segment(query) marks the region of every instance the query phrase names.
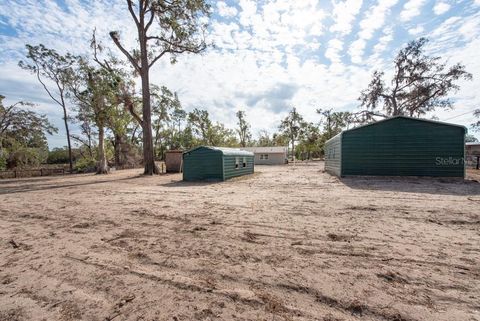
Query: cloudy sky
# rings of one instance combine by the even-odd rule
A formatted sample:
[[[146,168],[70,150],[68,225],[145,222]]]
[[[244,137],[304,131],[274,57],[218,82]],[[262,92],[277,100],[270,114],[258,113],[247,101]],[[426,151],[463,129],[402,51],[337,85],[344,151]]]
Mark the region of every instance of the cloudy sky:
[[[428,52],[442,57],[450,63],[461,62],[474,77],[473,81],[460,83],[462,89],[454,95],[457,107],[452,111],[442,111],[435,114],[439,119],[468,126],[473,121],[472,110],[480,107],[480,60],[477,55],[480,48],[480,0],[267,0],[263,1],[235,0],[212,2],[213,15],[210,20],[208,40],[216,45],[201,55],[184,55],[175,66],[163,61],[157,64],[151,73],[153,83],[166,86],[178,92],[184,106],[188,111],[196,107],[207,109],[215,120],[220,121],[231,127],[235,126],[235,110],[244,109],[256,135],[262,128],[273,132],[291,107],[295,105],[308,121],[316,122],[320,119],[315,113],[316,108],[333,108],[339,111],[349,111],[357,109],[359,92],[366,86],[374,69],[389,70],[395,53],[408,41],[424,36],[430,39]],[[37,109],[47,114],[60,130],[59,134],[49,138],[50,147],[65,145],[60,108],[53,104],[33,76],[21,70],[16,63],[25,56],[24,44],[44,44],[63,53],[69,51],[76,54],[88,53],[88,41],[94,27],[104,44],[113,45],[107,36],[109,31],[118,30],[126,44],[133,45],[136,37],[124,0],[1,0],[0,5],[0,94],[7,96],[7,103],[19,100],[28,100],[37,104]]]

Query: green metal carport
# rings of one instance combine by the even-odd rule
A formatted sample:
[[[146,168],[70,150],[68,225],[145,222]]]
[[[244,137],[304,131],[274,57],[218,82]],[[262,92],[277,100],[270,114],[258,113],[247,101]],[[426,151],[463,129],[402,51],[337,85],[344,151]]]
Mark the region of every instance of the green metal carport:
[[[201,146],[188,151],[183,154],[183,181],[211,180],[226,180],[235,177],[254,173],[254,153],[232,148],[225,148],[206,146]]]
[[[325,171],[338,176],[363,175],[388,176],[421,176],[444,177],[465,177],[464,152],[466,128],[459,125],[402,116],[398,116],[344,131],[325,143]]]

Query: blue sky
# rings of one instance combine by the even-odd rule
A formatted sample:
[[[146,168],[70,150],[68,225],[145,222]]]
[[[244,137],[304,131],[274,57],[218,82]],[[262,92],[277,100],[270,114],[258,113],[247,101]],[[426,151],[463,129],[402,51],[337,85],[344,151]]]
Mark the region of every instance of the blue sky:
[[[173,66],[166,59],[157,64],[151,73],[153,83],[178,91],[180,99],[186,109],[201,108],[207,109],[213,118],[231,127],[235,126],[235,110],[245,109],[255,135],[263,129],[273,132],[291,107],[295,105],[307,120],[315,122],[320,119],[315,113],[316,108],[330,108],[355,111],[358,106],[357,98],[375,69],[391,70],[391,62],[397,51],[410,40],[425,36],[431,40],[427,49],[430,54],[442,56],[449,63],[461,62],[474,77],[473,81],[460,83],[462,90],[452,95],[457,107],[451,111],[440,111],[428,116],[468,126],[473,121],[472,110],[480,107],[480,61],[477,57],[480,49],[480,0],[364,0],[281,0],[259,1],[245,0],[212,2],[213,11],[207,38],[216,45],[201,55],[185,55]],[[20,69],[16,63],[25,56],[24,45],[42,43],[63,53],[89,54],[88,41],[94,26],[103,43],[116,51],[108,37],[108,31],[120,30],[123,41],[130,47],[134,47],[135,33],[124,1],[40,0],[2,0],[0,7],[0,93],[7,97],[7,101],[28,100],[37,104],[37,109],[47,114],[60,130],[59,134],[48,138],[51,147],[65,145],[61,109],[53,104],[33,76]]]

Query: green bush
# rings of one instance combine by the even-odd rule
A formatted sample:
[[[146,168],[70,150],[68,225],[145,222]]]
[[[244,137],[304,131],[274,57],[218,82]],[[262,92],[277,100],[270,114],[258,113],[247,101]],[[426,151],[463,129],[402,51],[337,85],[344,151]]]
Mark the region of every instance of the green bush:
[[[41,165],[46,159],[47,151],[41,148],[33,148],[20,146],[14,150],[16,151],[11,152],[8,156],[7,163],[7,168],[20,168],[37,167]]]
[[[49,152],[47,160],[47,163],[52,164],[65,164],[69,162],[69,158],[68,149],[64,147],[65,148],[55,148]]]
[[[75,170],[82,173],[91,172],[95,171],[96,169],[96,160],[91,158],[80,158],[75,164]]]
[[[0,154],[0,170],[5,170],[7,166],[7,160],[5,156],[1,153]]]

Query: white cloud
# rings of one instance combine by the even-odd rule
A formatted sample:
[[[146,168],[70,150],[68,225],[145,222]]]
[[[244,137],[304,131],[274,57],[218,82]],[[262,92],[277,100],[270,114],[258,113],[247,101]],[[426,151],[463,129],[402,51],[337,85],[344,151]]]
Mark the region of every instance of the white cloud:
[[[441,15],[445,13],[450,10],[451,7],[450,4],[449,4],[445,2],[440,1],[436,3],[433,9],[433,10],[436,15]]]
[[[343,48],[343,42],[337,39],[333,39],[328,42],[328,47],[326,51],[325,56],[329,59],[334,63],[336,63],[340,62],[341,58],[339,54],[339,53]]]
[[[219,15],[223,16],[224,17],[233,17],[237,15],[238,14],[238,10],[234,7],[229,6],[223,1],[218,1],[217,4],[217,8]]]
[[[386,17],[390,14],[391,8],[397,4],[398,0],[380,0],[377,5],[373,7],[365,14],[365,18],[360,22],[361,30],[359,34],[361,38],[367,40],[372,38],[374,32],[379,29],[384,25]]]
[[[66,11],[59,7],[55,1],[35,1],[21,2],[10,0],[0,1],[0,12],[9,12],[6,22],[19,34],[14,38],[0,38],[0,61],[6,57],[2,52],[6,50],[22,52],[26,43],[35,44],[41,43],[54,48],[61,52],[74,51],[80,55],[90,51],[88,40],[91,36],[94,27],[96,27],[99,39],[106,42],[111,42],[107,33],[112,30],[120,30],[126,45],[130,47],[136,39],[130,36],[136,34],[129,15],[125,15],[126,6],[122,4],[114,6],[107,0],[97,0],[90,6],[85,6],[81,0],[67,0],[66,4],[70,10]]]
[[[241,10],[240,17],[240,21],[242,25],[247,27],[252,25],[255,20],[257,16],[257,6],[255,1],[249,0],[240,0],[239,3]]]
[[[452,111],[443,111],[434,113],[439,117],[440,120],[445,120],[468,111],[478,108],[480,101],[480,93],[478,89],[480,86],[480,77],[476,77],[480,72],[480,62],[478,59],[478,48],[480,48],[480,37],[464,45],[447,51],[443,53],[442,57],[450,62],[450,64],[460,62],[465,65],[465,69],[469,72],[474,74],[473,81],[462,81],[459,83],[460,87],[460,91],[452,95],[454,101],[455,109]],[[469,113],[461,117],[456,117],[448,121],[469,126],[473,121],[472,113]],[[477,137],[479,136],[477,132]]]
[[[462,24],[458,30],[459,33],[463,36],[465,40],[469,41],[471,40],[478,39],[479,35],[480,27],[480,13],[477,13],[477,14],[471,17],[462,20]]]
[[[409,0],[404,6],[402,12],[400,13],[400,17],[402,21],[406,22],[419,15],[420,15],[421,11],[421,7],[425,4],[426,0]]]
[[[337,1],[333,0],[333,13],[332,15],[335,22],[329,29],[332,32],[338,32],[342,35],[346,35],[350,33],[352,29],[352,25],[362,6],[362,0],[353,0]]]
[[[387,47],[389,43],[393,40],[393,32],[392,28],[386,28],[383,33],[382,37],[380,37],[379,41],[374,47],[374,52],[376,55],[380,55]]]
[[[392,8],[397,4],[398,0],[379,0],[376,6],[373,7],[365,13],[364,18],[360,23],[361,29],[356,40],[351,44],[348,51],[351,57],[351,61],[358,64],[362,62],[363,56],[364,51],[366,47],[367,41],[371,39],[376,31],[382,27],[385,23],[385,18],[389,15]]]
[[[416,36],[420,34],[424,31],[424,27],[419,25],[420,26],[417,26],[413,28],[408,29],[408,33],[412,35]]]
[[[454,16],[449,18],[440,24],[430,35],[432,42],[431,46],[433,52],[442,52],[451,49],[455,49],[463,43],[466,42],[470,42],[480,38],[480,12],[466,17]]]
[[[349,53],[351,57],[351,61],[354,63],[360,64],[362,61],[363,53],[366,45],[366,41],[363,39],[358,39],[351,44],[349,49]]]

